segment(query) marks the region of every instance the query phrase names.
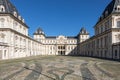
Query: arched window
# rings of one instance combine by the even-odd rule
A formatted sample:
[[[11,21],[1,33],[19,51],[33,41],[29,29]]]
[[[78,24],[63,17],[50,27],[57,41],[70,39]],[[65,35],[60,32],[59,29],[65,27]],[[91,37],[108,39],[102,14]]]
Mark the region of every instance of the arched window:
[[[25,21],[23,18],[22,20],[23,24]]]
[[[21,20],[21,16],[18,16],[18,19]]]
[[[14,11],[13,14],[16,18],[17,16],[17,12]]]
[[[5,8],[2,4],[0,7],[0,12],[5,12]]]
[[[6,19],[2,18],[0,20],[0,27],[4,27],[4,24],[5,20]]]

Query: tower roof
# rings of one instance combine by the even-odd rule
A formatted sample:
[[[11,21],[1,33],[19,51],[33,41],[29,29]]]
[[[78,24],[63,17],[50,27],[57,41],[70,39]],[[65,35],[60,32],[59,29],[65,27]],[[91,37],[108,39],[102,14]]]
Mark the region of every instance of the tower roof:
[[[120,13],[120,0],[112,0],[106,7],[103,12],[102,14],[98,20],[99,21],[95,24],[97,24],[104,19],[110,15],[110,14],[115,13]]]
[[[85,28],[83,27],[82,27],[79,34],[84,34],[82,35],[86,34],[89,34]]]
[[[17,18],[19,18],[17,19],[24,23],[24,20],[20,15],[18,11],[14,5],[9,1],[11,0],[0,0],[0,14],[10,14]],[[29,27],[25,24],[27,28]]]
[[[2,11],[0,11],[0,13],[9,13],[13,14],[15,11],[18,16],[19,14],[15,6],[8,0],[0,0],[0,6],[4,6],[2,7],[6,10]]]
[[[39,27],[34,34],[35,35],[45,35],[43,30],[41,30],[43,29]]]

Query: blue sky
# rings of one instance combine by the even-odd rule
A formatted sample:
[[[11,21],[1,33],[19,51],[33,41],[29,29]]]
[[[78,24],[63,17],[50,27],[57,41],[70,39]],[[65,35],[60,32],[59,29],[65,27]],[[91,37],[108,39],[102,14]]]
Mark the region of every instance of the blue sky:
[[[35,32],[38,27],[41,27],[44,31],[47,36],[56,36],[60,35],[71,36],[76,36],[79,32],[81,28],[81,27],[85,27],[87,29],[91,36],[94,34],[94,30],[93,27],[96,23],[98,19],[99,15],[100,16],[107,5],[111,0],[11,0],[11,1],[16,7],[21,15],[25,20],[26,24],[30,27],[29,30],[29,34],[31,35]]]

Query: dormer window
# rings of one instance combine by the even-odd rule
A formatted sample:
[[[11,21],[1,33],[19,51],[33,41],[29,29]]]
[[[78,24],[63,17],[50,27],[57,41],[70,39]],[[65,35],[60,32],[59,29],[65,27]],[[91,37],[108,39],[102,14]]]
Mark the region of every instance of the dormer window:
[[[21,16],[19,16],[18,19],[21,20]]]
[[[118,0],[117,0],[119,4],[120,1]]]
[[[5,8],[2,4],[0,7],[0,12],[5,12]]]
[[[16,18],[17,16],[17,12],[14,11],[13,14]]]
[[[104,17],[102,14],[100,18],[103,19]]]
[[[118,8],[118,12],[120,9],[120,8]]]
[[[120,7],[119,5],[116,7],[115,8],[116,11],[120,11]]]
[[[108,15],[108,11],[106,11],[105,14],[106,17]]]
[[[25,22],[23,18],[22,20],[23,24]]]

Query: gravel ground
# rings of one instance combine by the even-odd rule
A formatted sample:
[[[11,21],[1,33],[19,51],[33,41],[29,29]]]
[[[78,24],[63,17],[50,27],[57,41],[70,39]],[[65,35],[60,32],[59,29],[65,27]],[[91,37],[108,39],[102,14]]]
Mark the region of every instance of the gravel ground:
[[[102,80],[119,80],[120,70],[120,64],[119,62],[104,60],[97,59],[93,58],[83,57],[79,57],[61,56],[36,56],[38,57],[33,57],[18,59],[10,60],[0,61],[0,80]]]

